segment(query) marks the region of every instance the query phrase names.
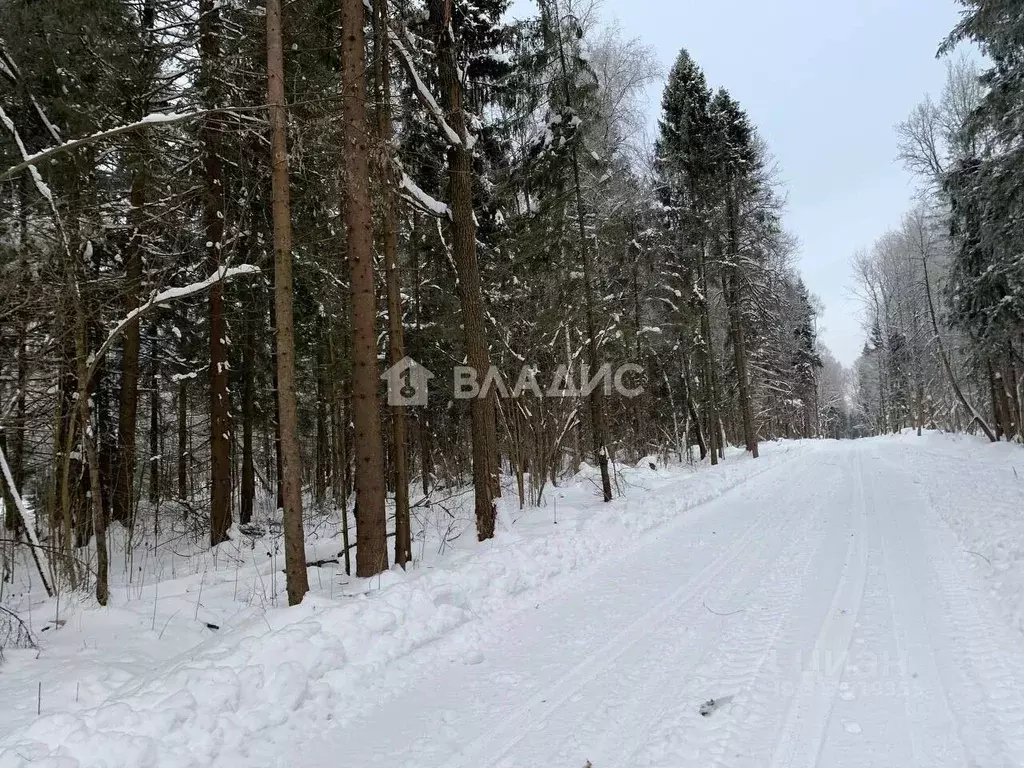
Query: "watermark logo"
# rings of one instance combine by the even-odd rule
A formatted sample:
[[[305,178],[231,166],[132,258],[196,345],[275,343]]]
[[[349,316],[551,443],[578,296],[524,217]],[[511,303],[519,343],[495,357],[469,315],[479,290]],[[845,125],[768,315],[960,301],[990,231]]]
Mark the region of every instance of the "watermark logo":
[[[642,379],[645,370],[639,365],[628,363],[613,369],[611,364],[604,364],[592,373],[589,366],[584,364],[575,368],[565,365],[558,365],[545,388],[542,381],[537,366],[523,365],[514,380],[505,378],[493,365],[482,377],[472,366],[455,366],[452,372],[452,390],[455,399],[460,400],[489,397],[493,393],[502,398],[518,398],[525,394],[530,394],[537,398],[575,398],[588,397],[599,388],[606,396],[617,395],[631,399],[643,394]],[[387,384],[387,401],[390,406],[426,406],[429,398],[429,381],[437,377],[410,357],[406,357],[380,375]]]
[[[407,356],[383,373],[380,378],[387,382],[387,403],[391,406],[423,407],[428,404],[429,396],[429,381],[436,377],[430,371],[411,358]]]

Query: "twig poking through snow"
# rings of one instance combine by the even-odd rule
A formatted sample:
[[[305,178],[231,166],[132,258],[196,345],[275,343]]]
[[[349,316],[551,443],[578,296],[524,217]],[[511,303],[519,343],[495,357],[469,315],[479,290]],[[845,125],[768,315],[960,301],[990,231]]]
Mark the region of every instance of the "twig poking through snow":
[[[704,601],[703,607],[711,613],[717,616],[726,617],[734,615],[743,612],[744,609],[741,608],[731,612],[723,613],[716,611],[712,609]]]
[[[965,550],[966,553],[974,555],[981,558],[987,562],[992,567],[992,563],[990,559],[984,555],[975,551],[969,550]]]

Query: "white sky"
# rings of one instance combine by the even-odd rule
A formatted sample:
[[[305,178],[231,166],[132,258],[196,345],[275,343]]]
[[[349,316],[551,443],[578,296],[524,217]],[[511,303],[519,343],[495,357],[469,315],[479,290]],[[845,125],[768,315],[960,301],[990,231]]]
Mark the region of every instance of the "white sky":
[[[939,43],[957,22],[959,6],[952,0],[603,0],[603,16],[618,20],[626,38],[638,38],[655,49],[667,73],[681,47],[686,47],[705,72],[712,87],[725,86],[749,114],[772,149],[788,191],[787,228],[801,240],[800,269],[810,290],[821,298],[826,308],[819,325],[823,340],[843,364],[852,364],[863,345],[859,303],[852,297],[851,255],[900,222],[913,194],[913,182],[896,160],[895,126],[927,92],[938,94],[945,77],[945,62],[934,58]],[[661,85],[650,90],[652,124],[659,112]],[[515,0],[514,10],[520,13],[530,0]]]

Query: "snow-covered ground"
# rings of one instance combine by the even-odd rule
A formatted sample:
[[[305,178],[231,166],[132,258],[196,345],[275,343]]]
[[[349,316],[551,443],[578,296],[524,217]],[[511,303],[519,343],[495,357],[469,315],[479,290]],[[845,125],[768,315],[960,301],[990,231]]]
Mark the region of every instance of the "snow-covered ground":
[[[757,462],[735,454],[717,468],[639,467],[622,471],[623,497],[606,506],[595,500],[592,477],[555,490],[544,510],[504,510],[498,539],[479,545],[467,533],[444,551],[424,544],[420,567],[364,582],[346,578],[333,566],[309,569],[314,591],[299,608],[283,608],[281,560],[240,539],[197,566],[116,590],[108,610],[64,600],[56,629],[53,602],[34,607],[32,617],[41,651],[9,651],[0,672],[0,766],[394,766],[404,768],[619,768],[714,766],[1010,766],[1024,763],[1024,451],[967,438],[929,434],[860,441],[770,444]],[[309,551],[321,557],[337,544],[329,535]]]

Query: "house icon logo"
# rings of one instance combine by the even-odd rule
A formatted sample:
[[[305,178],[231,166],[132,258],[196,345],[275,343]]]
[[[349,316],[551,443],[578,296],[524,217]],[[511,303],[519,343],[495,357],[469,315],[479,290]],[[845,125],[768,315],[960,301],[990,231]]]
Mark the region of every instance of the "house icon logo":
[[[387,382],[387,401],[389,406],[407,406],[422,407],[427,405],[429,393],[429,380],[435,378],[431,372],[411,358],[407,356],[383,373],[380,378]]]

